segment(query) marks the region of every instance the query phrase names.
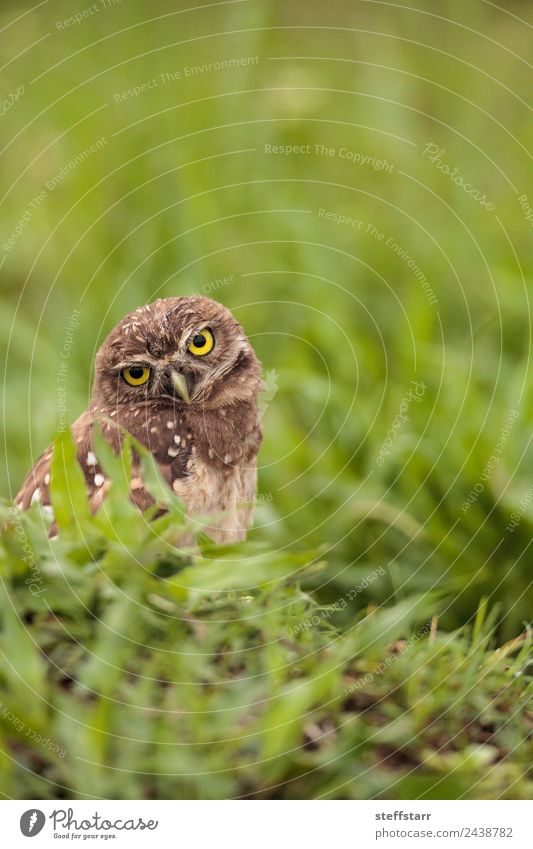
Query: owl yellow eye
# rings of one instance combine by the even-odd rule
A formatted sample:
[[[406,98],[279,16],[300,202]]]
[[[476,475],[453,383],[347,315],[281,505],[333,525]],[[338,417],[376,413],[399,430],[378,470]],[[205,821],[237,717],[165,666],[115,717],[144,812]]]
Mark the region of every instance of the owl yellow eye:
[[[188,348],[189,352],[196,356],[202,356],[209,353],[213,349],[214,343],[214,337],[209,329],[205,328],[195,335],[190,342]]]
[[[138,366],[131,366],[123,369],[122,374],[127,383],[132,386],[139,386],[144,384],[148,381],[150,374],[150,370],[148,367]]]

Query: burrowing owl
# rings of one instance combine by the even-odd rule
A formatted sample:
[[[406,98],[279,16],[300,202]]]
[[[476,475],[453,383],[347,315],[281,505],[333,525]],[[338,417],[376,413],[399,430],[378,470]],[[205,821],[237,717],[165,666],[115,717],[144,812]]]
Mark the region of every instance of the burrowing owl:
[[[256,494],[256,458],[262,439],[257,400],[263,386],[260,365],[244,332],[228,309],[208,298],[193,296],[158,300],[127,315],[111,332],[96,356],[95,377],[90,406],[73,425],[78,460],[84,472],[93,511],[99,509],[110,483],[98,461],[93,444],[93,430],[97,425],[116,453],[120,451],[125,430],[150,450],[170,487],[185,503],[190,515],[216,514],[207,533],[217,542],[241,541],[252,518],[252,504]],[[50,505],[49,489],[51,452],[49,448],[38,460],[23,485],[15,504],[25,510],[36,501]],[[141,479],[139,458],[134,456],[131,498],[141,510],[154,504]]]

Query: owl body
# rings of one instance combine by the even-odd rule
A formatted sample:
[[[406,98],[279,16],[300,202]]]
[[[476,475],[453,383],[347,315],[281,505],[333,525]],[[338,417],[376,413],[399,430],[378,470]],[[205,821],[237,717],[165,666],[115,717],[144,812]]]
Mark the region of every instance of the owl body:
[[[152,453],[169,488],[183,500],[190,515],[213,516],[206,532],[217,542],[224,543],[242,540],[252,518],[257,482],[256,461],[262,437],[257,401],[262,385],[260,364],[243,330],[226,308],[206,297],[166,298],[128,314],[110,333],[96,357],[95,379],[90,408],[73,424],[79,462],[85,474],[92,510],[100,508],[110,485],[96,455],[92,434],[97,427],[116,452],[120,452],[125,432],[129,433]],[[50,504],[49,493],[51,452],[49,448],[39,459],[23,485],[15,504],[25,510],[37,499],[44,505]],[[142,511],[155,503],[143,483],[139,458],[134,451],[130,497]]]

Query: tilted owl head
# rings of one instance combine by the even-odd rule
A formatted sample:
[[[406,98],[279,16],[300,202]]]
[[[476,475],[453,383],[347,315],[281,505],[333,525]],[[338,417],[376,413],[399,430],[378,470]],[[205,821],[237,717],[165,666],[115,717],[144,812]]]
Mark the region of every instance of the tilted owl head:
[[[143,403],[167,405],[178,403],[208,409],[255,398],[261,388],[261,369],[252,347],[241,326],[226,307],[206,297],[189,297],[160,299],[129,314],[111,331],[97,355],[93,399],[110,407]]]

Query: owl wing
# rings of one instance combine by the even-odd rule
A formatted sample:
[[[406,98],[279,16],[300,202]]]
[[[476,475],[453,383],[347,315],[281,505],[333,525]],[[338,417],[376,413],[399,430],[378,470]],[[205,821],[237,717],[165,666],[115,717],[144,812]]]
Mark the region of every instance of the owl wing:
[[[49,487],[51,475],[50,466],[54,447],[50,444],[36,462],[24,481],[15,501],[15,506],[25,511],[34,503],[38,502],[45,506],[51,506]],[[72,428],[73,437],[78,444],[84,439],[84,434],[90,433],[90,414],[87,410],[74,424]]]
[[[181,484],[189,476],[193,454],[191,441],[192,435],[177,414],[168,411],[163,415],[159,412],[150,415],[148,419],[141,422],[136,418],[127,424],[127,429],[132,435],[136,439],[148,449],[156,461],[160,474],[174,492],[182,495]],[[138,508],[143,511],[154,505],[154,499],[145,487],[142,477],[141,462],[138,454],[134,449],[133,456],[133,472],[131,484],[131,498]],[[104,436],[108,437],[104,428]]]
[[[164,420],[157,416],[149,421],[139,422],[134,419],[126,429],[153,454],[156,460],[161,474],[175,493],[180,490],[177,482],[187,477],[191,458],[191,434],[183,431],[176,417],[170,415]],[[113,423],[105,414],[100,418],[88,409],[73,425],[72,432],[77,448],[77,458],[84,474],[88,490],[91,510],[95,513],[102,503],[110,485],[97,459],[93,443],[93,431],[96,423],[100,426],[103,436],[117,455],[122,449],[124,430]],[[51,477],[50,468],[53,450],[51,444],[39,458],[25,480],[14,502],[18,508],[25,510],[38,501],[44,506],[51,506],[49,487]],[[131,499],[143,511],[154,505],[154,499],[145,487],[142,479],[140,455],[133,451],[133,470],[131,484]]]

